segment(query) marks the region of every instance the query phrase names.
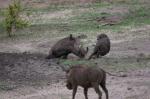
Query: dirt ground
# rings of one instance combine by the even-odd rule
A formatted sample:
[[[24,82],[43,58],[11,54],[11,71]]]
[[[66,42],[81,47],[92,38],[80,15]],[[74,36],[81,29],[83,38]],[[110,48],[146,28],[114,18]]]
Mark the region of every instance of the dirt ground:
[[[27,42],[21,43],[11,42],[10,45],[2,41],[0,45],[1,49],[0,58],[0,77],[1,81],[0,85],[4,90],[0,90],[0,99],[71,99],[72,92],[68,90],[65,86],[65,74],[57,63],[58,60],[46,60],[45,58],[51,45],[49,45],[49,41],[38,41],[36,42]],[[109,67],[104,69],[110,72],[118,74],[122,72],[128,76],[121,78],[108,76],[107,81],[107,85],[109,92],[110,99],[150,99],[150,68],[149,70],[150,63],[149,58],[150,52],[150,48],[149,44],[150,40],[149,34],[148,32],[150,28],[149,26],[145,26],[135,30],[131,30],[129,35],[125,33],[116,35],[110,35],[111,41],[112,41],[112,45],[110,53],[105,57],[104,57],[105,65],[109,65]],[[121,71],[122,70],[116,69],[119,67],[112,67],[111,64],[120,66],[123,64],[120,62],[125,60],[124,66],[128,65],[129,69]],[[89,89],[89,99],[97,99],[97,95],[93,89]],[[82,88],[78,88],[77,99],[84,99],[83,92]],[[130,71],[130,65],[132,68],[132,64],[129,65],[128,62],[135,64],[133,65],[141,64],[138,68],[134,69],[134,66]],[[143,63],[137,58],[145,58]],[[100,59],[96,61],[102,64],[100,66],[104,64]],[[111,60],[115,59],[119,58],[119,60],[112,62]],[[51,40],[54,44],[59,38],[55,40]],[[116,68],[115,70],[111,70],[111,68]],[[139,34],[135,36],[135,33],[139,33]],[[102,97],[105,97],[104,92]],[[123,68],[122,66],[118,68]],[[128,35],[128,37],[125,36]],[[109,60],[106,59],[109,58]]]
[[[51,46],[58,40],[64,37],[58,37],[56,38],[48,39],[28,40],[24,41],[20,40],[20,41],[11,40],[6,41],[1,40],[0,45],[0,99],[71,99],[72,91],[68,90],[65,86],[65,74],[60,65],[62,64],[58,64],[59,60],[56,59],[52,60],[46,60],[45,58]],[[107,86],[109,93],[110,99],[150,99],[150,39],[150,25],[145,25],[137,28],[133,28],[127,27],[126,31],[121,31],[118,33],[113,33],[108,31],[106,34],[109,35],[111,42],[111,48],[110,53],[103,58],[95,60],[99,66],[103,68],[107,71],[118,75],[123,74],[127,75],[127,77],[117,77],[107,76]],[[57,16],[64,16],[72,11],[68,10],[64,12],[52,13],[45,15],[50,19]],[[95,38],[88,38],[83,40],[83,43],[90,47],[90,52],[92,49],[92,44],[95,43]],[[89,99],[98,99],[98,96],[92,88],[88,91]],[[77,92],[76,99],[84,99],[83,90],[80,86]],[[1,0],[0,6],[5,7],[9,0]],[[127,10],[123,8],[121,11],[119,7],[119,9],[113,9],[115,10],[110,9],[113,14],[113,11],[122,12]],[[105,95],[103,91],[103,99],[105,99]],[[80,1],[86,1],[82,0]]]
[[[65,73],[57,63],[58,60],[49,61],[44,59],[45,55],[36,54],[22,53],[24,54],[10,53],[0,53],[0,61],[1,70],[0,68],[1,77],[1,81],[3,80],[4,85],[9,85],[10,89],[4,91],[0,91],[0,99],[71,99],[71,96],[72,92],[68,90],[65,86]],[[149,85],[150,77],[150,69],[146,68],[144,69],[135,69],[137,70],[123,72],[128,76],[126,77],[113,77],[108,75],[107,80],[107,86],[109,91],[109,95],[111,99],[149,99],[150,97],[150,83]],[[89,99],[97,99],[97,95],[93,89],[89,89]],[[77,99],[84,99],[83,92],[81,91],[83,91],[81,87],[79,87],[77,95]],[[103,97],[105,96],[103,93]]]
[[[150,80],[149,77],[129,77],[127,78],[116,78],[112,80],[111,78],[107,78],[109,79],[108,84],[107,84],[110,95],[110,99],[148,99],[150,98],[149,81]],[[58,83],[51,85],[47,86],[39,87],[41,88],[27,87],[19,88],[12,91],[5,92],[1,92],[1,99],[71,99],[71,94],[72,92],[66,89],[64,83]],[[97,99],[98,97],[96,93],[95,93],[93,89],[90,89],[89,92],[89,99]],[[76,96],[77,99],[84,99],[83,92],[82,93],[82,88],[78,88],[78,92]],[[104,96],[104,94],[102,95]],[[104,99],[106,98],[102,98]]]
[[[12,49],[7,49],[9,53],[7,51],[1,50],[0,57],[0,71],[1,77],[0,75],[1,82],[0,86],[6,86],[5,90],[0,91],[0,99],[71,99],[72,92],[68,90],[65,86],[65,74],[63,70],[62,72],[61,66],[57,64],[58,60],[46,60],[45,58],[47,54],[41,49],[41,54],[35,54],[39,51],[31,50],[39,48],[38,50],[43,48],[48,49],[48,43],[36,43],[36,45],[34,41],[34,46],[28,48],[27,51],[32,51],[29,53],[21,50],[16,50],[22,47],[19,43],[17,48],[13,48],[20,53],[13,53]],[[144,57],[149,57],[150,53],[150,48],[149,43],[150,41],[149,36],[143,36],[146,38],[137,38],[139,37],[133,38],[133,36],[131,41],[127,39],[122,41],[120,40],[115,40],[116,36],[112,36],[112,47],[110,53],[103,59],[111,68],[111,64],[115,65],[122,64],[119,60],[112,62],[111,59],[120,58],[122,62],[127,58],[129,58],[130,63],[137,64],[132,58],[136,58],[137,62],[140,61],[139,64],[141,63],[140,67],[135,69],[133,67],[132,70],[128,69],[126,71],[117,69],[119,67],[114,67],[117,71],[108,68],[104,70],[111,71],[117,74],[123,73],[127,75],[127,77],[120,78],[118,77],[113,77],[108,75],[107,80],[107,85],[109,92],[110,99],[150,99],[150,71],[149,67],[150,63],[148,58],[143,62],[137,59]],[[90,88],[89,92],[89,99],[97,99],[98,97],[94,90]],[[84,99],[83,91],[81,87],[79,87],[76,97],[78,99]],[[102,65],[104,65],[101,60],[96,60]],[[144,31],[146,30],[141,29],[135,31]],[[105,99],[105,95],[103,92],[103,99]],[[147,67],[142,68],[143,64]],[[2,49],[7,46],[1,46]],[[128,61],[124,63],[128,65]],[[107,60],[108,57],[111,60]],[[149,29],[147,27],[146,31]]]

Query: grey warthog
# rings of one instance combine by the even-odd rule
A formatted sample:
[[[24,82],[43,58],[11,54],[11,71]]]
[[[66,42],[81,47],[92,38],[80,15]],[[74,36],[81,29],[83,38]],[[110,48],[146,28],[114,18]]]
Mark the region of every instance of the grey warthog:
[[[106,34],[101,34],[97,36],[97,42],[93,52],[90,56],[89,58],[90,60],[93,56],[97,56],[95,57],[99,58],[99,56],[103,56],[107,54],[108,52],[109,54],[111,43],[110,45],[110,40]]]
[[[98,95],[99,97],[99,99],[102,99],[102,93],[99,88],[99,84],[101,86],[104,91],[106,95],[106,99],[109,99],[108,91],[106,87],[106,72],[103,70],[97,67],[91,67],[80,65],[76,65],[78,66],[74,66],[70,68],[70,69],[66,71],[67,73],[67,82],[66,86],[69,90],[73,89],[72,99],[75,99],[75,96],[77,89],[78,86],[82,86],[84,89],[84,91],[85,99],[88,99],[88,94],[87,96],[88,88],[93,87]]]
[[[79,39],[72,36],[72,34],[69,34],[71,35],[58,41],[51,49],[48,56],[46,57],[47,59],[58,58],[62,57],[62,58],[66,59],[68,55],[68,54],[72,53],[81,58],[84,58],[88,51],[88,46],[86,50],[81,46],[80,45],[80,41]]]

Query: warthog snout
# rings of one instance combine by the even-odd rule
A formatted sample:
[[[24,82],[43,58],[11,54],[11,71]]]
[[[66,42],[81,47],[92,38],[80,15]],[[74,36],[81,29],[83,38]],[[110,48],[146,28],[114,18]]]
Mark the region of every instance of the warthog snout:
[[[78,53],[80,58],[84,58],[88,52],[88,48],[87,46],[86,51],[82,46],[81,48],[80,46],[79,51]]]

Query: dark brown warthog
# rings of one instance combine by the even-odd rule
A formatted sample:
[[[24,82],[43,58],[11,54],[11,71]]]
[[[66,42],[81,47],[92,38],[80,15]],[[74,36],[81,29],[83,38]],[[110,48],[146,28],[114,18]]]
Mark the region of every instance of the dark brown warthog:
[[[75,99],[75,96],[77,89],[78,86],[82,86],[84,89],[84,91],[85,99],[88,99],[87,92],[88,92],[88,88],[93,87],[98,95],[99,97],[99,99],[102,99],[102,94],[99,88],[99,84],[101,86],[104,91],[106,95],[106,99],[109,99],[107,87],[106,89],[106,72],[103,70],[97,67],[90,67],[79,65],[78,66],[74,66],[70,69],[67,72],[67,82],[66,86],[69,90],[73,89],[72,99]]]
[[[57,42],[51,49],[49,54],[46,58],[48,59],[57,58],[63,57],[65,59],[67,58],[68,54],[72,53],[80,57],[80,58],[84,58],[88,51],[88,46],[86,51],[83,47],[80,47],[80,41],[79,39],[72,36],[72,34],[69,35],[71,36],[62,39]]]
[[[93,52],[90,56],[89,58],[90,60],[93,56],[97,56],[95,57],[99,58],[99,56],[103,56],[107,54],[108,52],[109,54],[110,48],[110,40],[106,34],[101,34],[97,36],[97,42]]]

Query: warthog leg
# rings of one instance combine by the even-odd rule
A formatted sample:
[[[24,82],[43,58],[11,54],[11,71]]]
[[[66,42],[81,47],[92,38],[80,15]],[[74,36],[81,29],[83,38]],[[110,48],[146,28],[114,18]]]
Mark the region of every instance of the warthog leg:
[[[68,54],[66,54],[62,56],[63,59],[67,59]]]
[[[100,84],[106,95],[106,99],[109,99],[108,91],[106,87],[106,83],[105,80],[101,83]]]
[[[75,97],[77,90],[77,86],[73,86],[73,88],[72,99],[75,99]]]
[[[97,52],[93,52],[88,59],[89,61],[96,53],[97,55]]]
[[[97,82],[93,82],[95,83],[92,83],[93,88],[94,88],[96,93],[98,94],[99,98],[100,99],[102,99],[102,93],[99,88],[99,84]]]
[[[88,99],[88,94],[87,96],[88,88],[84,88],[84,91],[85,99]]]

